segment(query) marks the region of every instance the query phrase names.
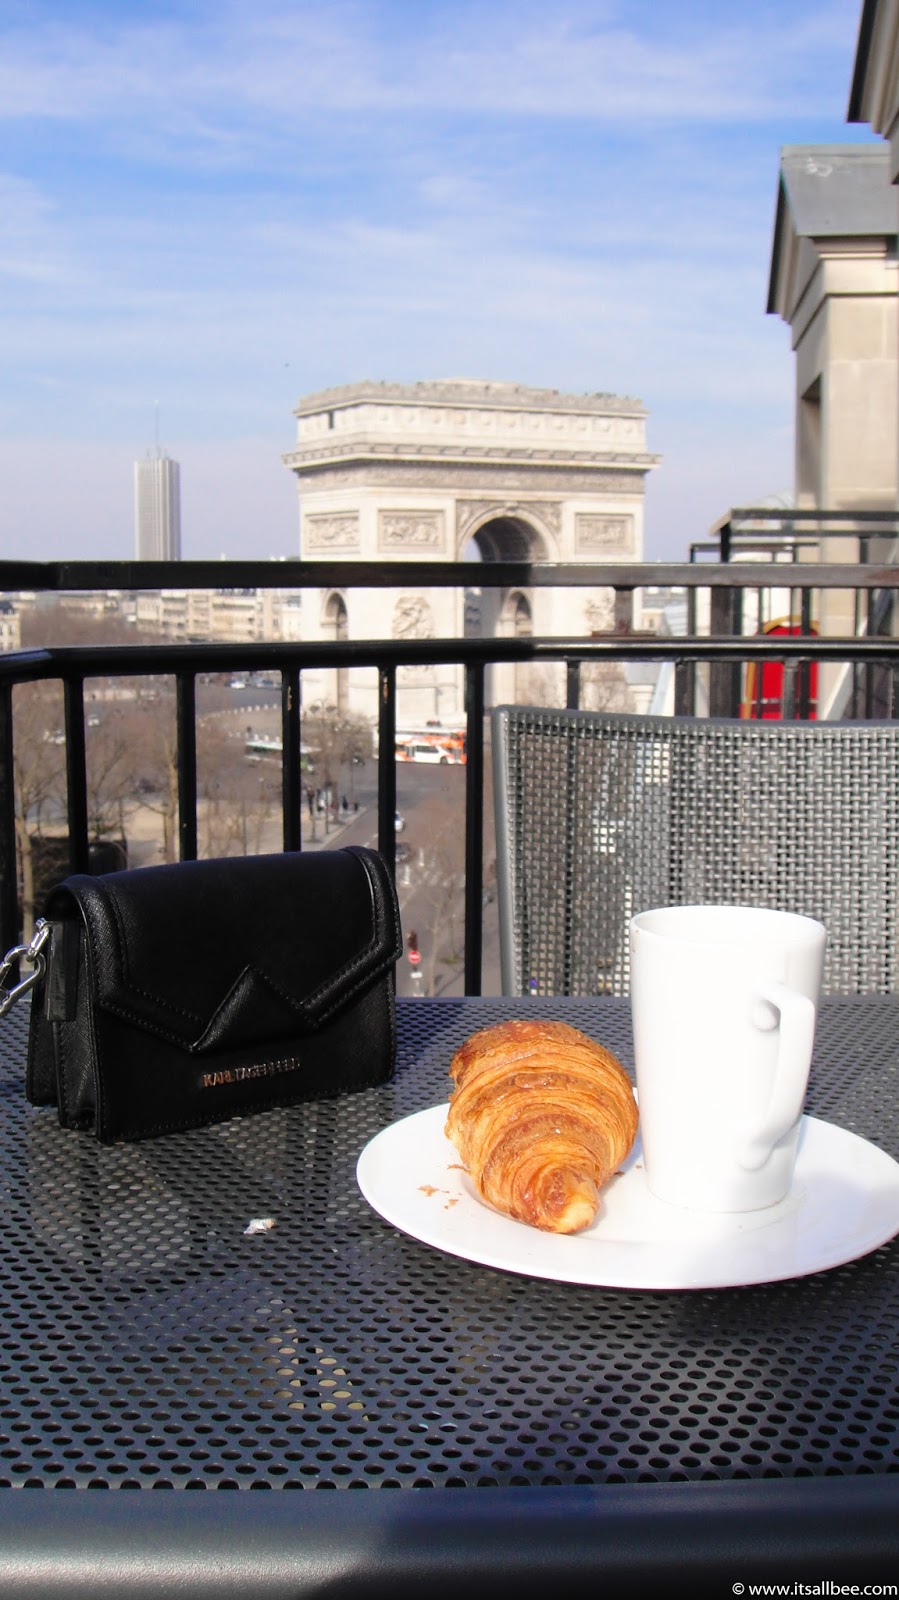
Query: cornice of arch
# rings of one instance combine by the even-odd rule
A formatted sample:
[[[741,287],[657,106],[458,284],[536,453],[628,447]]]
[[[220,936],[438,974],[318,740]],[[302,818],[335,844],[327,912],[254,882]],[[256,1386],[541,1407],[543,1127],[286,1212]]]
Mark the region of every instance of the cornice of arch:
[[[336,465],[364,468],[367,463],[402,462],[416,464],[465,464],[541,466],[562,470],[602,470],[612,467],[644,473],[660,463],[660,455],[642,450],[628,451],[600,451],[585,449],[560,449],[441,446],[373,443],[356,449],[341,445],[315,447],[305,446],[282,455],[283,464],[298,473]]]

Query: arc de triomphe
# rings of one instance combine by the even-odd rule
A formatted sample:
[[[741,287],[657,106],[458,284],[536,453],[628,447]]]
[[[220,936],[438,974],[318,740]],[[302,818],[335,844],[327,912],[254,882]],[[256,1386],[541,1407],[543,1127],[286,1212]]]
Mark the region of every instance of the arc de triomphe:
[[[300,553],[303,560],[469,561],[472,580],[465,590],[430,589],[322,590],[303,599],[303,638],[449,637],[522,634],[583,636],[612,627],[611,591],[548,589],[495,591],[477,589],[477,561],[634,562],[642,559],[645,478],[659,458],[646,452],[644,407],[638,400],[607,394],[575,395],[499,382],[456,380],[402,384],[361,382],[310,394],[299,402],[297,447],[282,458],[297,477],[300,501]],[[462,673],[451,667],[409,667],[398,673],[398,725],[412,727],[436,718],[450,726],[463,721]],[[319,700],[374,719],[378,700],[374,673],[362,671],[303,676],[306,704]],[[554,667],[501,667],[494,668],[488,690],[492,702],[546,700]]]

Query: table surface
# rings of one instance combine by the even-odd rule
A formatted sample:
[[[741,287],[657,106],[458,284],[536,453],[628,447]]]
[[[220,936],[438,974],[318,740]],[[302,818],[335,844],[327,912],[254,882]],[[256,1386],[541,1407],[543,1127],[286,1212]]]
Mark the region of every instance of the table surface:
[[[401,1001],[395,1080],[379,1088],[136,1145],[107,1148],[56,1125],[55,1112],[28,1107],[22,1094],[26,1007],[0,1026],[2,1234],[0,1238],[0,1580],[5,1550],[10,1593],[33,1529],[96,1514],[140,1519],[140,1507],[165,1502],[202,1529],[209,1501],[274,1530],[274,1500],[303,1508],[303,1527],[396,1515],[399,1505],[439,1521],[456,1507],[474,1515],[517,1507],[509,1548],[521,1539],[521,1507],[548,1518],[601,1508],[704,1508],[749,1508],[794,1506],[794,1544],[803,1518],[852,1577],[863,1560],[899,1562],[899,1240],[847,1265],[795,1281],[739,1289],[666,1293],[584,1287],[501,1272],[440,1253],[392,1228],[370,1209],[355,1185],[355,1161],[370,1137],[398,1118],[447,1098],[451,1052],[476,1026],[536,1011],[581,1025],[633,1065],[629,1008],[620,999]],[[899,1002],[894,996],[826,1000],[822,1005],[807,1109],[899,1155]],[[10,1490],[368,1490],[383,1496],[29,1495]],[[246,1233],[253,1218],[273,1218],[270,1231]],[[57,1592],[76,1592],[72,1566]],[[409,1498],[388,1491],[435,1491]]]

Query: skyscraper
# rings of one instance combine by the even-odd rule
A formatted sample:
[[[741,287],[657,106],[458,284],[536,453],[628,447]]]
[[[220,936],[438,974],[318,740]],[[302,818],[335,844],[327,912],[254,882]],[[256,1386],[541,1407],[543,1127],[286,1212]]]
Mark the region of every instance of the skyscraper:
[[[181,556],[180,501],[180,468],[177,462],[160,454],[157,449],[157,454],[135,464],[135,555],[138,560],[179,560]]]

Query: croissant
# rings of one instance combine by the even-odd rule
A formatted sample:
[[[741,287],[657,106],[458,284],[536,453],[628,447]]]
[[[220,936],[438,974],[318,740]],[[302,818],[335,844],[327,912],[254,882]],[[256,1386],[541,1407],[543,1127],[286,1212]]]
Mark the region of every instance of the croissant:
[[[459,1153],[480,1196],[496,1210],[549,1232],[573,1233],[590,1224],[599,1209],[599,1192],[631,1149],[637,1131],[637,1108],[630,1080],[616,1056],[574,1027],[559,1021],[509,1020],[474,1033],[455,1053],[449,1069],[455,1085],[444,1131]]]

